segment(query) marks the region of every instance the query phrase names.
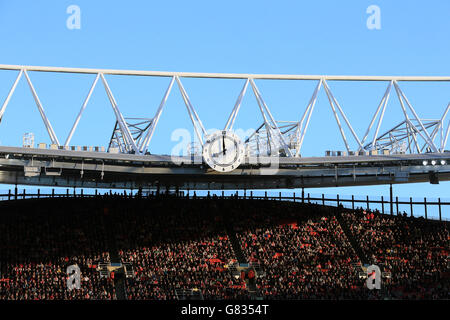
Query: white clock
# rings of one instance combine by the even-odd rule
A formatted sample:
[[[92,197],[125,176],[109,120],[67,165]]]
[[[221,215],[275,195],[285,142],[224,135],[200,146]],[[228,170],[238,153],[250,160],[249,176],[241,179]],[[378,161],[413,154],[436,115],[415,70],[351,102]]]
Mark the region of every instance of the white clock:
[[[244,159],[244,153],[245,149],[243,143],[237,135],[230,131],[216,131],[207,137],[206,141],[203,147],[203,159],[211,168],[219,172],[229,172],[237,168],[241,164]]]

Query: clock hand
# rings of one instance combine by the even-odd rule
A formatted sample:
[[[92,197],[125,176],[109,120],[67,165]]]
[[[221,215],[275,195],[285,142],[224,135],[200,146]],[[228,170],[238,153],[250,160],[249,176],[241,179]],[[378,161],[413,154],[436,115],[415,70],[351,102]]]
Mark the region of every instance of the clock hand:
[[[211,157],[215,157],[221,154],[221,153],[225,153],[221,151],[218,152],[211,155],[213,156]],[[226,152],[226,149],[225,150]]]
[[[226,152],[225,143],[225,137],[226,136],[222,135],[222,140],[223,144],[222,142],[223,150],[223,151],[224,156]]]

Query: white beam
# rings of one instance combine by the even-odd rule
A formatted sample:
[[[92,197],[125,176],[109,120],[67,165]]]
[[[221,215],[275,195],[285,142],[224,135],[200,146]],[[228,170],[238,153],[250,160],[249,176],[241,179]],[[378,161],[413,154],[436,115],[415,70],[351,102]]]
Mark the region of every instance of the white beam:
[[[374,149],[375,142],[377,134],[383,118],[386,105],[389,98],[389,95],[392,84],[392,80],[388,86],[382,99],[373,117],[365,134],[360,144],[364,144],[373,125],[381,109],[382,109],[382,112],[380,117],[378,123],[376,131],[374,135],[374,138],[372,142],[372,149]],[[361,150],[363,149],[358,149]]]
[[[117,103],[109,86],[104,75],[100,73],[101,78],[110,101],[121,131],[122,135],[137,155],[138,153],[139,155],[139,150],[130,132],[127,124],[123,116],[118,107]]]
[[[279,143],[280,142],[288,156],[292,156],[292,153],[284,139],[282,134],[268,107],[262,97],[253,79],[250,78],[250,83],[253,89],[255,96],[260,102],[262,107],[264,108],[268,115],[272,123],[272,124],[276,131],[276,135],[278,136]],[[269,124],[269,128],[272,129],[270,125]]]
[[[206,131],[202,124],[198,115],[195,111],[183,86],[178,76],[175,76],[180,92],[185,103],[185,105],[192,123],[196,134],[202,147],[203,145],[203,137],[202,135],[206,135]],[[198,126],[202,130],[202,134],[200,132]]]
[[[10,100],[12,96],[23,73],[23,69],[22,71],[21,69],[14,83],[7,96],[7,97],[4,102],[1,109],[0,110],[0,122],[2,119],[3,115]]]
[[[230,130],[233,128],[235,120],[240,109],[242,100],[246,92],[248,86],[249,80],[250,79],[247,79],[240,93],[233,109],[229,117],[225,126],[224,130]]]
[[[426,137],[421,136],[423,137],[425,141],[427,141],[433,152],[439,152],[437,147],[436,147],[429,134],[416,112],[412,106],[409,102],[407,98],[396,82],[394,80],[396,87],[399,91],[407,104],[412,113],[424,132],[426,136]],[[418,132],[420,134],[421,134],[419,130]]]
[[[300,123],[298,129],[299,127],[298,133],[300,134],[297,136],[299,140],[298,148],[296,151],[296,155],[294,156],[300,156],[300,153],[303,142],[307,131],[311,116],[315,106],[315,104],[317,100],[318,93],[320,90],[322,83],[322,78],[318,83],[309,102],[307,109],[305,110],[305,114],[303,115]],[[307,110],[308,112],[309,110],[305,126],[303,129],[303,122],[305,118]]]
[[[338,126],[345,145],[348,152],[350,152],[350,148],[347,141],[346,137],[340,122],[339,117],[336,111],[334,106],[334,102],[325,81],[323,81],[324,88],[326,93],[331,107],[336,120]]]
[[[22,70],[46,72],[74,73],[95,74],[100,73],[104,74],[117,75],[144,76],[171,77],[176,76],[180,77],[201,78],[246,79],[250,78],[257,79],[284,80],[318,80],[322,79],[327,80],[356,81],[390,81],[394,80],[399,81],[450,81],[450,76],[358,76],[336,75],[301,75],[279,74],[250,74],[228,73],[207,73],[185,72],[154,71],[134,70],[101,69],[79,68],[55,67],[32,66],[16,65],[0,65],[0,70]]]
[[[81,118],[82,114],[85,109],[95,87],[98,81],[100,75],[98,73],[93,83],[83,104],[75,121],[68,136],[64,145],[64,146],[68,146],[74,133],[79,122]]]
[[[173,76],[166,91],[164,96],[154,117],[152,120],[150,127],[147,132],[147,133],[142,142],[140,153],[144,153],[148,146],[152,138],[154,131],[159,120],[161,114],[172,88],[175,78]]]
[[[43,121],[52,142],[54,144],[60,145],[56,135],[51,125],[49,120],[46,115],[43,107],[38,96],[30,79],[26,70],[24,70],[24,73],[31,91]]]

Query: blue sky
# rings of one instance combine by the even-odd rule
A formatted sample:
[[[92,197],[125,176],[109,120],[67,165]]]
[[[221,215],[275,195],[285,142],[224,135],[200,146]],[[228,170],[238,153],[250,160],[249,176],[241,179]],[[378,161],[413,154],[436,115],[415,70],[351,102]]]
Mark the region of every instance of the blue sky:
[[[450,2],[445,0],[415,1],[350,0],[344,1],[130,1],[121,2],[103,1],[0,1],[0,64],[9,64],[176,71],[256,73],[376,75],[450,75],[448,56],[450,49]],[[92,76],[74,76],[29,73],[59,139],[64,141],[92,81]],[[222,128],[243,83],[238,80],[204,80],[184,79],[183,83],[205,126],[209,128]],[[127,116],[152,117],[168,84],[168,79],[123,78],[110,76],[108,80],[123,113]],[[23,132],[35,132],[36,141],[49,142],[26,82],[22,79],[0,125],[0,144],[20,146]],[[386,88],[387,83],[343,83],[329,82],[330,87],[358,134],[362,135]],[[276,120],[298,120],[311,96],[315,82],[292,82],[256,81]],[[72,142],[79,145],[107,145],[114,118],[102,87],[97,86]],[[323,155],[327,149],[344,150],[325,93],[321,91],[302,152],[306,155]],[[450,99],[448,83],[435,84],[401,83],[402,88],[421,117],[440,117]],[[173,89],[151,145],[153,153],[167,153],[176,142],[170,141],[170,132],[176,128],[192,129],[180,95]],[[395,186],[395,193],[400,196],[449,197],[449,183],[427,184]],[[254,128],[261,124],[254,97],[248,90],[235,127],[245,129]],[[382,128],[386,130],[402,120],[398,102],[392,95]],[[388,186],[338,189],[341,194],[388,195]],[[381,30],[369,30],[365,24],[369,16],[365,10],[371,5],[377,5],[381,11]],[[81,9],[81,28],[72,30],[66,28],[67,8],[75,4]],[[4,99],[15,77],[15,73],[1,71],[0,76],[0,102]],[[310,190],[314,193],[336,193],[336,189]]]

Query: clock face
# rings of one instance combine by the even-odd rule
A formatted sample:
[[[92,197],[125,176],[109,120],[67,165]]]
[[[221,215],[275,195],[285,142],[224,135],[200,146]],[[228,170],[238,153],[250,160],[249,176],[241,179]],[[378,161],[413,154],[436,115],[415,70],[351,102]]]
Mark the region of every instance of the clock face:
[[[219,172],[229,172],[235,169],[240,165],[244,158],[244,146],[238,136],[229,131],[217,131],[210,135],[207,139],[203,147],[203,159],[211,168]]]

